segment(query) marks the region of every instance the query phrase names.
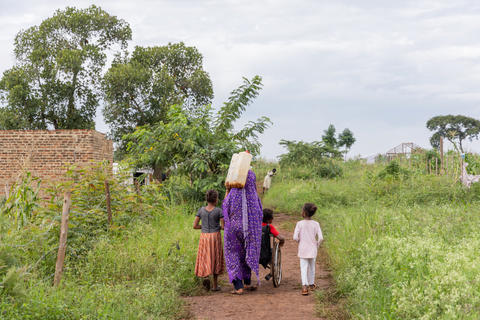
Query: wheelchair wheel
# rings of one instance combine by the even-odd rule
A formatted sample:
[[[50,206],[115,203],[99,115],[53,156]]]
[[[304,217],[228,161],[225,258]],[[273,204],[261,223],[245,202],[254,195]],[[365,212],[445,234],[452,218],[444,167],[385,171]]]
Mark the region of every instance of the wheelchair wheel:
[[[274,287],[278,287],[280,285],[282,278],[281,256],[281,251],[280,246],[278,241],[274,241],[274,243],[272,255],[272,269],[273,283]]]

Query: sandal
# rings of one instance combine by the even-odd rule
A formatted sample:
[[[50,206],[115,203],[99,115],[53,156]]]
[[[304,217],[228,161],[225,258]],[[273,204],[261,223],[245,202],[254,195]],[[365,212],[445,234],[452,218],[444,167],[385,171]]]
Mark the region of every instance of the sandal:
[[[309,294],[307,286],[303,286],[302,289],[302,290],[301,294],[305,296],[307,296]]]
[[[309,290],[315,291],[313,290],[317,289],[317,286],[314,284],[310,285],[309,286]]]
[[[221,287],[219,286],[216,287],[211,289],[211,291],[216,292],[221,291]]]
[[[234,290],[230,291],[231,294],[238,295],[243,295],[243,289],[238,289],[240,290]]]
[[[257,287],[256,286],[252,286],[248,285],[249,286],[244,286],[244,289],[248,291],[256,291],[257,289]]]

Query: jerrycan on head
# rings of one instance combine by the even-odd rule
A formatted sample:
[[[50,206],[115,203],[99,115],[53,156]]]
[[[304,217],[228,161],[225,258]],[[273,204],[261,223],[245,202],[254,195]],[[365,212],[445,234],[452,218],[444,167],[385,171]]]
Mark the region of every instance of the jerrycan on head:
[[[242,188],[245,186],[248,173],[250,168],[250,164],[252,159],[252,155],[247,151],[243,152],[237,153],[232,156],[232,157],[227,176],[225,184],[226,188]]]

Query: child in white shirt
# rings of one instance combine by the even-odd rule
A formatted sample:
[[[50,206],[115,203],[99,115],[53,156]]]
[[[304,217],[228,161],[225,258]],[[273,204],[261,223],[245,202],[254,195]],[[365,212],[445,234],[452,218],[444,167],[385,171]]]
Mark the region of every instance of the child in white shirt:
[[[302,210],[302,216],[304,220],[297,222],[293,237],[293,239],[299,243],[298,252],[298,256],[300,259],[300,263],[302,283],[302,295],[308,295],[309,289],[312,290],[316,289],[315,282],[315,264],[318,246],[322,243],[323,239],[322,231],[318,222],[313,220],[312,217],[318,208],[312,203],[305,203]]]

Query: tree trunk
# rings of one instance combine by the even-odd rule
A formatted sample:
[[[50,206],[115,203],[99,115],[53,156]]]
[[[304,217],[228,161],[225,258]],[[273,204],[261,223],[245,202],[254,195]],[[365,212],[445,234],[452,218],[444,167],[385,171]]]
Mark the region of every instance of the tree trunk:
[[[71,203],[71,192],[65,192],[63,206],[61,222],[60,236],[59,245],[56,264],[54,279],[54,286],[59,286],[63,272],[64,261],[65,257],[67,241],[68,225],[69,214]]]
[[[460,150],[463,155],[464,152],[462,143],[462,139],[459,139],[459,144]]]
[[[69,97],[67,109],[67,119],[75,119],[74,115],[75,113],[75,102],[74,98],[77,81],[78,71],[75,71],[73,75],[71,92]],[[70,126],[73,124],[68,123],[67,125],[69,129],[75,129]]]

